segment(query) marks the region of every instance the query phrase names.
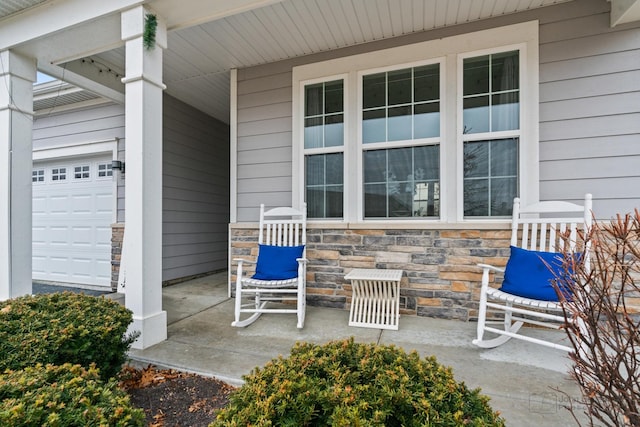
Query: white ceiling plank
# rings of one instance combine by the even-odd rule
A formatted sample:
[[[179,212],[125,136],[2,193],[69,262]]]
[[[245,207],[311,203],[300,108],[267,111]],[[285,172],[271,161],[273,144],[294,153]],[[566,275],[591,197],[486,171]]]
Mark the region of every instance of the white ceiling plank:
[[[336,34],[334,38],[339,39],[339,45],[342,47],[349,46],[357,43],[354,31],[358,33],[357,22],[349,21],[347,13],[351,6],[350,1],[333,0],[329,0],[329,7],[325,8],[326,19],[333,23],[332,31]]]
[[[388,2],[384,0],[377,0],[369,7],[373,15],[372,27],[378,39],[385,38],[394,37],[393,28],[390,16],[388,12],[389,11]],[[375,25],[376,21],[380,25],[377,29]]]
[[[269,56],[279,59],[284,59],[288,57],[288,52],[283,46],[282,37],[276,37],[275,34],[279,34],[279,32],[272,32],[271,28],[265,25],[265,24],[253,10],[251,13],[243,14],[246,19],[249,31],[248,32],[252,37],[252,39],[258,39],[263,41],[265,50]]]
[[[488,18],[494,16],[493,13],[495,4],[495,0],[483,0],[482,8],[480,14],[479,18],[480,20],[483,16]]]
[[[472,21],[477,20],[480,18],[482,11],[483,6],[486,0],[477,0],[479,1],[469,2],[469,4],[468,21]]]
[[[238,62],[235,65],[236,68],[246,67],[250,64],[256,65],[265,62],[265,58],[252,46],[246,43],[239,35],[236,29],[231,26],[227,20],[217,21],[215,26],[209,25],[205,27],[208,33],[224,47],[229,52],[235,57]]]
[[[160,14],[182,7],[193,8],[199,5],[203,7],[203,13],[213,13],[215,19],[204,20],[196,25],[188,26],[183,21],[168,33],[169,44],[164,53],[163,81],[168,85],[167,93],[223,121],[228,121],[229,69],[236,68],[240,69],[392,37],[454,25],[576,0],[237,0],[220,0],[215,4],[209,0],[181,0],[180,6],[176,6],[175,0],[149,0],[149,5],[165,5],[166,9],[153,9]],[[74,34],[84,34],[83,30],[77,33],[61,34],[30,46],[32,52],[40,52],[47,58],[45,51],[74,53],[83,51],[85,57],[89,56],[114,65],[115,70],[124,70],[125,50],[119,38],[116,45],[106,47],[102,42],[87,40],[73,41]],[[171,22],[176,23],[189,14],[196,20],[205,19],[185,10],[167,18]],[[39,4],[40,0],[10,0],[22,5]],[[110,29],[119,22],[116,14],[110,17]],[[0,7],[0,20],[4,9],[9,7],[6,0]],[[46,0],[50,5],[61,0]],[[88,48],[97,42],[101,47]],[[65,42],[57,46],[52,45],[61,40]],[[134,0],[113,0],[123,3]],[[63,0],[75,3],[80,0]],[[640,0],[618,0],[636,2]]]
[[[237,16],[226,18],[230,28],[234,28],[237,39],[242,40],[245,45],[250,46],[254,49],[256,54],[263,58],[263,62],[268,62],[267,58],[274,60],[282,59],[284,55],[281,49],[279,49],[278,44],[262,26],[252,13],[248,13]]]
[[[367,40],[362,27],[362,23],[358,15],[355,2],[351,0],[346,2],[342,2],[341,17],[341,25],[347,26],[354,44],[359,44],[364,42]]]
[[[499,16],[505,14],[506,9],[509,5],[510,0],[496,0],[493,12],[493,16]]]
[[[296,56],[298,52],[310,52],[311,49],[306,42],[299,29],[284,10],[281,3],[273,7],[260,9],[254,12],[265,22],[265,27],[269,28],[269,31],[273,32],[274,36],[280,39],[288,58]],[[288,33],[288,37],[282,37],[282,32]]]
[[[376,38],[374,34],[372,26],[372,22],[369,16],[368,10],[366,4],[368,4],[366,0],[351,0],[357,19],[365,41],[375,40]]]
[[[397,0],[388,0],[386,6],[388,9],[388,13],[391,23],[392,32],[393,36],[399,36],[411,31],[409,30],[412,21],[407,21],[408,25],[405,26],[403,18],[402,9],[403,7],[401,2]]]
[[[283,9],[286,13],[287,18],[298,27],[299,34],[303,39],[308,47],[308,53],[319,52],[321,44],[312,30],[307,26],[302,14],[306,12],[306,6],[302,3],[284,2],[282,5]]]
[[[411,5],[412,25],[412,30],[415,32],[424,31],[424,2],[419,0],[413,0]]]
[[[458,15],[460,4],[460,0],[447,1],[447,8],[445,16],[445,26],[454,25],[459,23],[458,19]]]
[[[460,1],[458,3],[458,8],[457,17],[456,19],[458,24],[462,23],[469,22],[472,2],[468,2]]]
[[[436,2],[435,19],[434,28],[440,28],[446,26],[446,18],[448,7],[448,0],[435,0]]]
[[[311,32],[315,34],[315,37],[318,42],[319,51],[324,51],[339,47],[339,45],[333,34],[325,17],[321,12],[315,0],[304,0],[298,3],[304,26]]]

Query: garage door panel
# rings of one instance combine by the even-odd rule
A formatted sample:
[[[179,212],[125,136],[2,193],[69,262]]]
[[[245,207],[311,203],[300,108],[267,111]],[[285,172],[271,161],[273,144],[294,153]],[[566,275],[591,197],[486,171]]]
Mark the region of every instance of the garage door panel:
[[[32,202],[32,206],[33,214],[34,216],[39,215],[46,215],[47,213],[46,208],[47,202],[47,198],[45,197],[39,196],[41,197],[33,197]]]
[[[95,227],[95,242],[96,246],[106,249],[110,252],[111,248],[111,227]]]
[[[69,213],[70,203],[69,197],[65,196],[49,196],[47,202],[47,209],[49,214],[56,215],[66,215]],[[63,188],[54,188],[56,189],[51,189],[51,191],[63,191]]]
[[[74,215],[90,215],[94,209],[92,196],[88,194],[84,194],[80,195],[72,195],[71,205],[72,213]]]
[[[64,247],[69,246],[69,242],[70,234],[68,226],[54,226],[49,228],[49,242],[52,246],[57,247]]]
[[[47,268],[46,264],[47,262],[47,258],[43,256],[33,256],[32,259],[32,271],[34,275],[38,274],[42,275],[46,274]]]
[[[113,182],[110,177],[95,179],[95,172],[91,172],[89,178],[81,179],[73,179],[73,174],[67,174],[67,180],[53,180],[54,174],[51,170],[66,166],[68,171],[78,164],[89,165],[92,171],[96,171],[98,163],[110,163],[110,158],[69,159],[59,159],[54,162],[39,162],[34,168],[45,170],[45,181],[33,185],[33,278],[39,280],[110,286],[111,276],[111,224],[113,217]]]
[[[95,213],[98,215],[107,215],[111,216],[112,214],[113,202],[113,198],[112,193],[103,193],[101,194],[96,194],[95,200]]]
[[[96,271],[98,272],[97,279],[100,283],[104,283],[110,286],[111,280],[111,259],[103,259],[101,260],[96,260]]]
[[[42,245],[46,243],[47,239],[47,231],[46,227],[42,226],[36,226],[32,227],[32,239],[33,245]]]
[[[94,235],[92,227],[84,226],[86,227],[79,226],[75,226],[71,228],[71,244],[77,247],[90,247],[93,245]]]

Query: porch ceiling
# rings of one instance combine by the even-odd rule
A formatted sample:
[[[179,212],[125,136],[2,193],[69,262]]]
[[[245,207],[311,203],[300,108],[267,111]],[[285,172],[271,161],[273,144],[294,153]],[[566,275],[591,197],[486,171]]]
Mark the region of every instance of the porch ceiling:
[[[264,1],[262,7],[241,9],[233,14],[227,13],[214,20],[194,24],[194,14],[188,15],[181,8],[183,3],[164,0],[151,0],[146,3],[161,16],[165,17],[169,25],[168,46],[164,56],[164,81],[167,86],[167,93],[224,122],[229,123],[229,69],[243,68],[418,32],[480,20],[566,2],[570,0],[313,0]],[[78,59],[68,62],[65,67],[69,71],[92,78],[98,70],[112,75],[111,89],[118,89],[119,79],[124,72],[125,48],[121,46],[85,57],[85,63]],[[20,8],[36,7],[43,0],[5,0],[0,5],[0,26],[3,18],[20,12]],[[195,8],[199,1],[184,2]]]
[[[271,5],[203,24],[170,32],[168,42],[169,47],[165,57],[164,79],[168,93],[221,120],[228,122],[229,102],[229,69],[243,68],[403,35],[565,2],[566,0],[486,0],[482,1],[458,0],[286,0]],[[108,57],[121,63],[125,51],[118,50],[119,58]]]

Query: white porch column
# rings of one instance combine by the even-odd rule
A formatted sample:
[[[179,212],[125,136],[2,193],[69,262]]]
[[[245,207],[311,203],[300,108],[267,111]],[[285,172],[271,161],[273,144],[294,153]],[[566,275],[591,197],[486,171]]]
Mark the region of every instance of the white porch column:
[[[32,293],[32,184],[31,180],[32,158],[33,83],[36,78],[36,64],[35,59],[24,57],[10,50],[0,51],[0,301]]]
[[[151,12],[140,6],[121,13],[122,38],[126,43],[126,77],[122,80],[125,85],[125,134],[126,148],[125,209],[126,259],[122,261],[126,266],[125,304],[133,313],[134,322],[129,329],[140,331],[141,335],[132,347],[143,349],[165,340],[167,336],[167,321],[166,312],[162,310],[162,152],[163,148],[162,131],[162,94],[165,87],[162,82],[162,56],[166,43],[166,27],[159,18],[155,42],[149,50],[143,46],[143,35],[146,15]]]

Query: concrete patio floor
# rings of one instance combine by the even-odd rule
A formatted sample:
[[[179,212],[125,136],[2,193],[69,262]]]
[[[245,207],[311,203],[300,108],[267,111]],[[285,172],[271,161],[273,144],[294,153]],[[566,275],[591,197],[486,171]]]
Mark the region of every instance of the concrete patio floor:
[[[514,339],[497,349],[481,349],[472,345],[476,323],[408,316],[401,316],[398,331],[353,327],[348,326],[348,311],[308,306],[304,330],[297,330],[295,315],[265,314],[254,324],[246,328],[235,328],[230,326],[233,319],[233,299],[227,298],[227,271],[216,274],[163,288],[163,305],[168,317],[168,340],[144,350],[131,350],[129,355],[133,363],[144,366],[150,364],[212,376],[235,385],[242,384],[242,376],[280,355],[286,356],[296,341],[320,343],[352,337],[358,342],[393,344],[407,351],[415,350],[424,356],[435,355],[440,364],[452,367],[455,378],[466,383],[471,388],[481,387],[483,393],[491,397],[490,405],[504,416],[509,426],[525,427],[530,426],[576,426],[576,422],[563,406],[567,399],[566,395],[576,398],[580,397],[579,389],[567,374],[570,364],[566,353]],[[534,334],[560,340],[564,338],[563,332],[534,330]]]

